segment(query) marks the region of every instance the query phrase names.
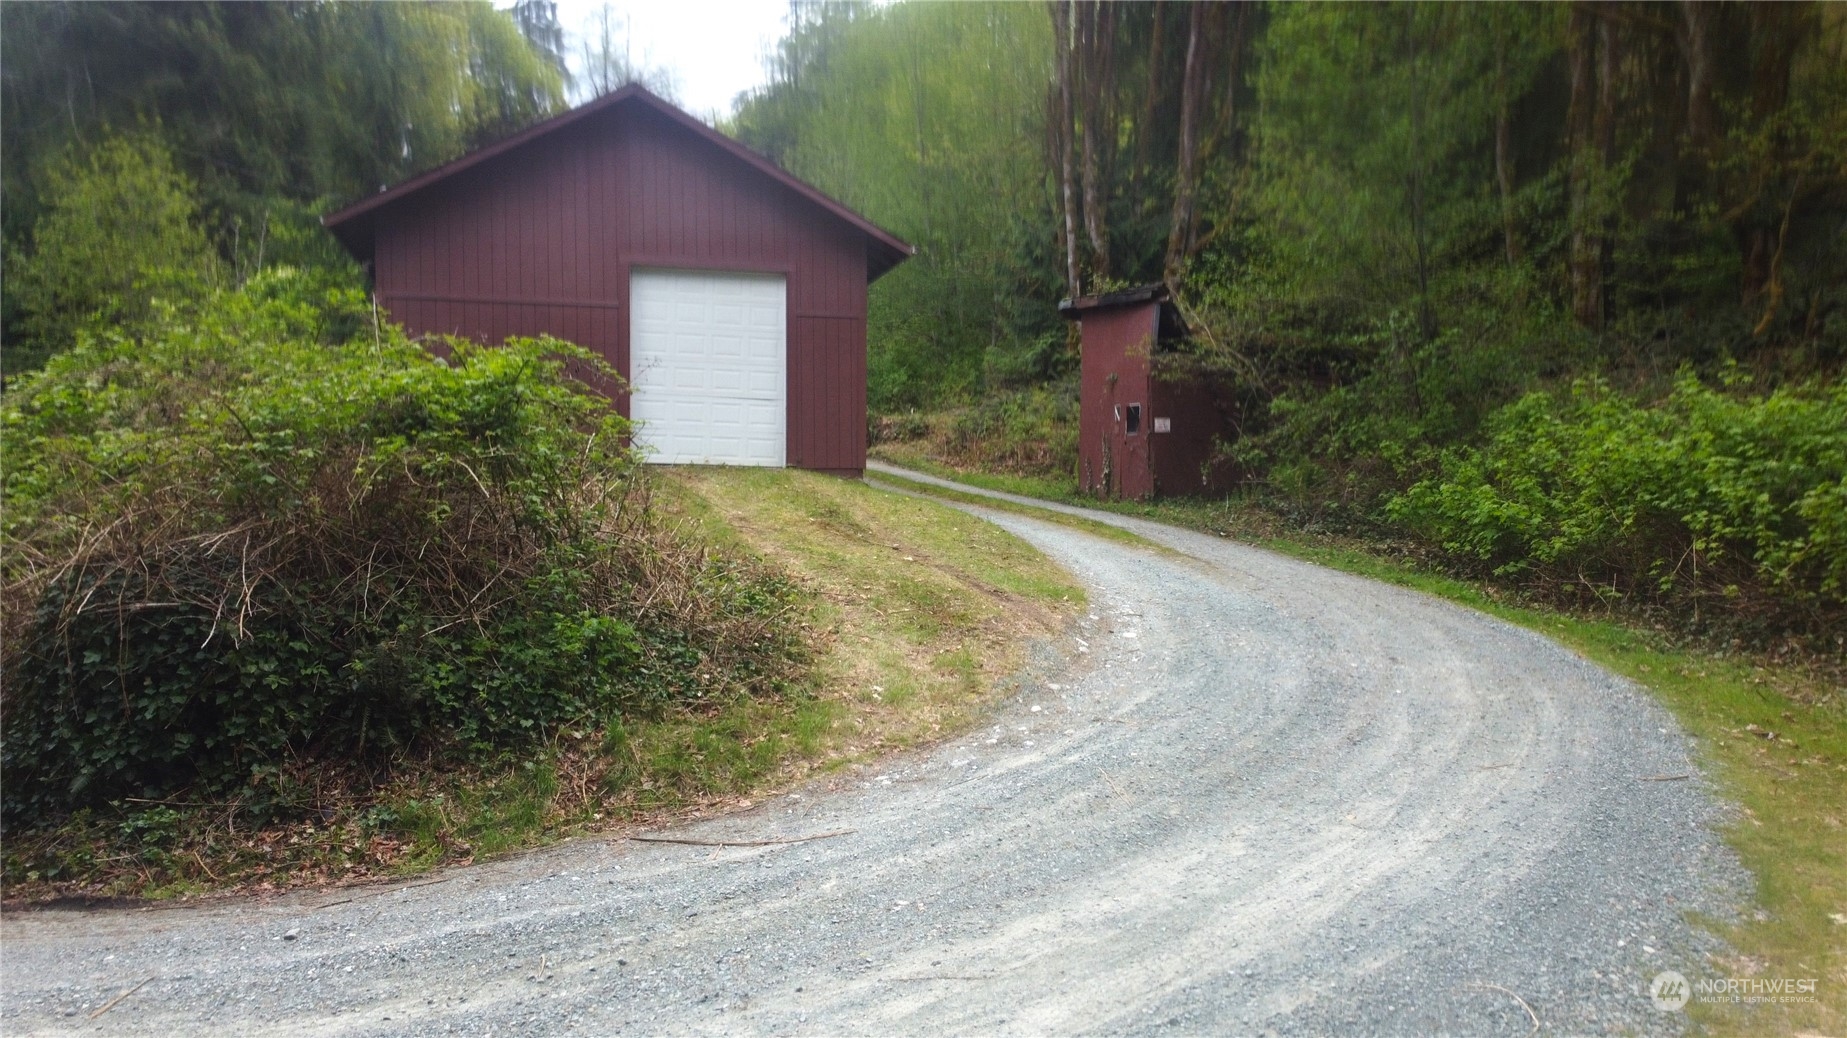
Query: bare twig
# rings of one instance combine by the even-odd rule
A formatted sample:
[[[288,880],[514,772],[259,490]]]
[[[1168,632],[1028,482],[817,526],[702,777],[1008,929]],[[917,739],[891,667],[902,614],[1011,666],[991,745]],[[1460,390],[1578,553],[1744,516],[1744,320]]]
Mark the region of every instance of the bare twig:
[[[214,801],[183,801],[179,800],[130,797],[125,796],[120,799],[126,802],[135,803],[152,804],[170,807],[211,808],[221,808],[235,806],[235,802],[229,801],[220,802]]]
[[[239,572],[240,595],[236,623],[238,637],[240,642],[247,637],[246,620],[249,616],[252,582],[249,573],[250,539],[247,534],[243,540],[242,550],[240,555]]]
[[[1489,983],[1479,983],[1470,986],[1479,989],[1488,989],[1503,993],[1514,999],[1528,1015],[1532,1022],[1532,1027],[1525,1038],[1531,1038],[1541,1027],[1540,1019],[1530,1005],[1517,993],[1505,987]]]
[[[89,1015],[88,1019],[94,1020],[109,1011],[155,978],[150,976],[117,996]]]
[[[828,839],[856,833],[856,829],[843,829],[802,837],[769,839],[765,840],[705,840],[701,839],[636,836],[630,836],[626,839],[636,842],[718,847],[745,847],[793,844]]]
[[[1680,774],[1663,774],[1639,777],[1638,781],[1657,782],[1678,781],[1690,779],[1693,775],[1690,773],[1682,773]]]
[[[310,911],[316,911],[365,899],[404,890],[447,882],[449,877],[434,879],[391,887],[317,905]]]
[[[469,475],[486,500],[493,501],[494,497],[492,493],[474,470],[465,461],[458,457],[453,460]]]

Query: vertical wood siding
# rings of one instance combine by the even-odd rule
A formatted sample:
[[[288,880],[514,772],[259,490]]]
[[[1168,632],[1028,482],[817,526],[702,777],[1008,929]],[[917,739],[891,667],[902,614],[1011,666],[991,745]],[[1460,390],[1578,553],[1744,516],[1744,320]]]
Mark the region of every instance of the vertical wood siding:
[[[1219,384],[1204,376],[1177,370],[1154,353],[1159,322],[1159,303],[1150,303],[1086,310],[1081,313],[1080,484],[1083,491],[1101,496],[1139,499],[1162,495],[1178,496],[1221,493],[1234,485],[1238,473],[1228,461],[1215,458],[1215,439],[1234,440],[1239,432],[1236,416],[1227,401],[1237,398],[1230,383]],[[1136,402],[1142,405],[1140,431],[1132,436],[1116,410]],[[1168,432],[1155,431],[1160,418],[1168,422]]]
[[[1150,359],[1157,332],[1158,304],[1150,303],[1116,308],[1085,311],[1080,318],[1081,350],[1080,375],[1080,486],[1083,491],[1105,497],[1141,499],[1154,495],[1155,487],[1149,447],[1152,432],[1151,412]],[[1133,403],[1142,405],[1141,431],[1130,436],[1116,410]]]
[[[1201,376],[1164,378],[1161,373],[1160,357],[1156,357],[1151,380],[1152,417],[1167,418],[1171,425],[1168,433],[1154,434],[1150,443],[1155,493],[1164,496],[1210,495],[1226,492],[1234,486],[1239,472],[1227,459],[1215,458],[1216,440],[1233,441],[1239,436],[1234,402],[1239,396],[1228,378],[1219,383]]]
[[[495,343],[511,335],[551,334],[597,351],[620,372],[629,372],[629,275],[638,267],[783,273],[788,281],[788,464],[805,468],[850,472],[863,471],[866,448],[866,240],[862,232],[651,110],[636,106],[613,109],[455,175],[379,213],[374,268],[380,304],[415,334],[451,334]],[[621,412],[628,414],[627,394],[612,393]]]

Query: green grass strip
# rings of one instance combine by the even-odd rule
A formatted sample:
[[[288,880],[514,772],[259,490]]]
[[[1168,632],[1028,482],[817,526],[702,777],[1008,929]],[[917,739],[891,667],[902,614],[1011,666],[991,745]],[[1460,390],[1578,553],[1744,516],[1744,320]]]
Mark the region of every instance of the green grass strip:
[[[872,485],[884,484],[901,491],[921,494],[953,502],[1015,514],[1058,524],[1115,542],[1147,549],[1169,555],[1181,554],[1132,532],[1100,521],[1052,509],[944,487],[937,484],[915,480],[883,471],[868,471],[866,479]]]

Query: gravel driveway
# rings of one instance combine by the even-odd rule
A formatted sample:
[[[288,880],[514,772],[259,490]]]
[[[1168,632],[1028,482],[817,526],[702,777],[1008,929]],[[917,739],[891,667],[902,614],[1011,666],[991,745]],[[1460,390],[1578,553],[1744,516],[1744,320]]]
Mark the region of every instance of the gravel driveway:
[[[1691,761],[1689,739],[1644,693],[1532,633],[1425,596],[1217,539],[1121,517],[1099,516],[1173,550],[1159,553],[1012,514],[982,513],[1069,567],[1092,589],[1092,616],[1042,656],[982,731],[661,836],[697,841],[829,838],[745,848],[590,839],[409,884],[190,907],[6,914],[0,1032],[157,1034],[922,1033],[1444,1033],[1520,1036],[1543,1032],[1682,1032],[1684,1017],[1653,1008],[1645,987],[1663,969],[1696,975],[1718,944],[1686,922],[1689,913],[1729,914],[1747,899],[1748,877],[1711,831],[1721,812]],[[98,1018],[94,1011],[144,979],[146,983]]]

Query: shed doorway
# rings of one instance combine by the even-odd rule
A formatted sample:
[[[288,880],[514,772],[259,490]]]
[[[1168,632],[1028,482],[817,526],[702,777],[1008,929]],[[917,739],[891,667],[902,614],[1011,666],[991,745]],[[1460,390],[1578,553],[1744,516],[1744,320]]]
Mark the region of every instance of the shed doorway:
[[[787,297],[785,276],[735,272],[636,270],[631,277],[631,418],[636,422],[635,442],[649,462],[669,464],[713,464],[782,467],[786,460],[787,384]]]

